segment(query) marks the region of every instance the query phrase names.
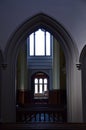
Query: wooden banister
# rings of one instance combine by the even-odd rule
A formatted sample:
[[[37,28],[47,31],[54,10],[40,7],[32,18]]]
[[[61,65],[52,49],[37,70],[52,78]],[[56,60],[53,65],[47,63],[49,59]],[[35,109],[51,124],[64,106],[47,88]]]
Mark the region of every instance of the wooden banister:
[[[42,130],[46,129],[47,130],[53,129],[60,130],[86,130],[86,123],[30,123],[26,124],[22,123],[23,124],[17,123],[18,124],[13,123],[15,124],[11,123],[2,123],[4,124],[0,124],[0,130],[30,130],[28,129],[32,130],[30,129],[36,130],[40,130],[38,129]]]
[[[21,106],[17,107],[16,111],[17,113],[17,122],[26,122],[24,123],[32,121],[30,122],[36,122],[40,121],[41,123],[41,121],[46,122],[44,121],[51,122],[66,122],[67,119],[66,108],[64,105],[58,105],[42,104],[32,104],[34,105],[25,106]]]

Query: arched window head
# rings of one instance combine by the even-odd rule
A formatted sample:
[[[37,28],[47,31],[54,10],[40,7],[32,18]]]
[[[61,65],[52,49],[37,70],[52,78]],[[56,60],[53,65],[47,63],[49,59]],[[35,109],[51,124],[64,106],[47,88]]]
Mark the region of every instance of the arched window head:
[[[51,52],[52,42],[52,36],[49,32],[44,29],[40,29],[42,28],[39,29],[31,34],[29,36],[27,39],[27,47],[28,55],[31,56],[51,56]]]

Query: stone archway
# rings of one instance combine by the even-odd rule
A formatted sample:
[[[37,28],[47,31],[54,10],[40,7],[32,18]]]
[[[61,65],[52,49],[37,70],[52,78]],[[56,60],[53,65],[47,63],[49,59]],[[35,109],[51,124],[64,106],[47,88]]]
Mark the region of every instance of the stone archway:
[[[83,107],[83,121],[86,122],[86,45],[85,45],[82,50],[81,52],[79,62],[80,60],[80,67],[82,75],[82,101],[83,105],[82,103]]]
[[[78,88],[78,92],[76,88],[78,84],[77,83],[77,78],[80,78],[76,76],[78,75],[76,64],[78,55],[78,51],[76,46],[74,42],[72,40],[70,36],[64,28],[56,21],[50,17],[42,13],[41,13],[34,16],[22,24],[13,35],[8,43],[6,48],[5,50],[5,54],[7,61],[6,77],[7,77],[5,86],[7,84],[9,84],[5,87],[7,87],[7,91],[6,91],[8,95],[9,95],[11,91],[11,99],[9,96],[5,99],[4,106],[7,107],[7,112],[5,109],[5,113],[3,110],[3,121],[6,122],[15,122],[16,117],[15,104],[16,104],[15,97],[15,67],[17,56],[18,53],[21,46],[24,42],[24,40],[27,36],[40,27],[42,27],[49,31],[58,41],[61,45],[65,55],[66,60],[66,64],[67,82],[67,106],[68,118],[68,122],[81,122],[82,120],[82,106],[81,91],[81,87],[79,84]],[[11,108],[11,111],[8,109]],[[81,80],[79,79],[78,79],[79,81]],[[8,103],[9,105],[7,105]],[[9,103],[10,101],[10,104]]]

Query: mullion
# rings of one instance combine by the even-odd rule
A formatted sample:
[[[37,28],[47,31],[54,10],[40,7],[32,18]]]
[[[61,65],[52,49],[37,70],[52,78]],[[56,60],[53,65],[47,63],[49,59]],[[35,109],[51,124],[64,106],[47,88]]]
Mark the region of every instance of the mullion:
[[[44,92],[44,79],[42,77],[42,92]]]

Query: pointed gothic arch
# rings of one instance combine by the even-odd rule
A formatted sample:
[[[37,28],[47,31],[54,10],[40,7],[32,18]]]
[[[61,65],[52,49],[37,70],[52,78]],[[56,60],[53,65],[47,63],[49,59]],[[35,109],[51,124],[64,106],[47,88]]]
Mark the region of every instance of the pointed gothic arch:
[[[79,63],[80,61],[80,66],[82,77],[82,101],[83,105],[82,103],[83,107],[83,119],[85,123],[86,121],[86,45],[85,45],[82,50],[80,56]]]
[[[6,118],[5,115],[4,115],[4,119],[8,121],[15,121],[16,117],[15,107],[16,102],[15,99],[15,69],[16,61],[19,50],[22,45],[25,38],[34,31],[41,27],[49,31],[58,41],[61,45],[65,55],[66,63],[67,81],[67,100],[68,106],[67,104],[68,120],[69,122],[80,121],[82,120],[82,112],[81,103],[80,105],[79,103],[79,108],[77,113],[77,108],[78,106],[76,106],[77,102],[79,102],[79,98],[81,101],[80,90],[79,88],[77,93],[76,89],[77,82],[76,84],[75,79],[77,76],[76,64],[78,55],[78,50],[74,42],[64,27],[55,20],[49,16],[42,13],[40,13],[30,18],[21,25],[14,33],[11,37],[7,44],[6,48],[5,49],[5,57],[7,61],[7,71],[6,69],[7,82],[8,86],[6,87],[10,86],[7,92],[8,94],[10,90],[11,94],[12,92],[11,99],[7,100],[9,101],[5,103],[5,105],[9,103],[10,100],[11,105],[7,107],[11,107],[11,111],[7,112],[5,112],[8,116]],[[80,94],[78,94],[79,91]],[[3,113],[4,114],[4,111]],[[15,118],[12,118],[13,117]]]
[[[14,47],[17,47],[18,44],[17,45],[17,41],[18,43],[27,37],[30,34],[39,28],[44,28],[44,29],[49,31],[58,41],[59,42],[63,45],[60,46],[62,46],[64,53],[66,56],[66,57],[70,54],[72,55],[70,56],[75,55],[76,58],[78,54],[78,50],[76,46],[76,45],[66,30],[61,24],[52,18],[47,15],[46,15],[42,13],[38,14],[32,17],[28,20],[23,23],[17,30],[17,31],[14,32],[7,44],[6,48],[5,49],[5,53],[8,60],[8,56],[9,58],[14,50],[13,46]],[[21,35],[21,39],[20,37]],[[15,38],[15,42],[14,40]],[[75,54],[72,54],[73,53]]]

